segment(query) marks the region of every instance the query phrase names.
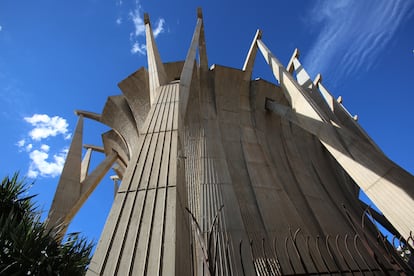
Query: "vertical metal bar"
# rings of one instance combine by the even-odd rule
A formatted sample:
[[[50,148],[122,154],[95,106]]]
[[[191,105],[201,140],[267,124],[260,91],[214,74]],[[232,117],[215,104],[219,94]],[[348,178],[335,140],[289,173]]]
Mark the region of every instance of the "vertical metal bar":
[[[278,267],[281,275],[285,275],[284,274],[281,263],[279,261],[279,256],[277,252],[277,237],[275,237],[273,241],[273,248],[276,259],[278,262]]]
[[[361,273],[363,273],[361,269],[361,268],[358,263],[353,256],[353,255],[350,251],[348,245],[348,234],[346,234],[344,238],[344,240],[345,248],[352,261],[355,263],[358,269]]]
[[[347,267],[348,271],[353,275],[352,269],[351,268],[346,260],[346,259],[342,253],[340,248],[339,247],[339,243],[338,243],[340,236],[341,235],[337,234],[335,240],[335,245],[338,253],[344,262],[346,267]]]
[[[336,258],[333,255],[330,248],[329,241],[330,236],[328,235],[327,234],[325,241],[325,243],[328,253],[335,265],[339,274],[343,275],[342,270],[341,268],[337,262]]]
[[[292,238],[294,247],[296,254],[297,255],[302,266],[306,274],[309,274],[308,270],[304,261],[297,246],[297,241],[296,241],[298,233],[302,230],[299,227],[295,232],[293,237]],[[291,231],[289,231],[291,236],[293,236],[292,235]]]
[[[292,261],[290,257],[288,247],[288,243],[289,237],[286,237],[285,240],[285,249],[286,255],[288,259],[290,265],[293,272],[294,275],[296,272],[294,267],[292,263]]]
[[[322,260],[322,261],[324,265],[327,270],[327,271],[331,276],[331,272],[329,268],[329,267],[325,261],[324,256],[322,256],[319,246],[319,241],[320,237],[318,235],[316,238],[316,247],[319,255]]]
[[[357,234],[354,237],[354,246],[357,252],[357,253],[364,263],[370,272],[374,275],[374,274],[369,265],[367,261],[364,257],[364,254],[360,254],[362,253],[360,252],[357,244],[357,241],[359,237]]]
[[[243,261],[242,246],[242,240],[240,240],[239,245],[239,251],[241,264],[242,272],[243,272],[243,276],[246,276],[244,265]]]
[[[309,243],[310,237],[308,236],[306,236],[306,245],[308,252],[309,255],[311,260],[316,272],[318,271],[318,268],[313,257],[310,249],[310,245]]]

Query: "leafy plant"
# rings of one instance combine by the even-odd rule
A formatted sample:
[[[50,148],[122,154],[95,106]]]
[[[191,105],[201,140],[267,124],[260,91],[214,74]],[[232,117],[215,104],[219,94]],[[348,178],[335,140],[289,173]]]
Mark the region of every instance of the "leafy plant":
[[[27,196],[27,186],[24,179],[20,181],[17,173],[12,178],[6,177],[2,180],[0,187],[0,275],[84,275],[90,261],[93,244],[82,237],[77,233],[69,234],[63,243],[58,242],[56,227],[51,229],[47,228],[44,222],[40,222],[40,214],[32,201],[35,195]]]

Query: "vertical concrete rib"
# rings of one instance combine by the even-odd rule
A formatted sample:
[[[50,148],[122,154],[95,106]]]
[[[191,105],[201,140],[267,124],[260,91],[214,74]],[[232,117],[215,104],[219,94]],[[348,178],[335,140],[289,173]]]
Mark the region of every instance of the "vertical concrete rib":
[[[126,225],[121,225],[121,218],[124,211],[127,200],[128,192],[134,183],[133,178],[136,173],[136,170],[143,169],[135,165],[140,159],[145,158],[147,153],[145,150],[151,141],[152,134],[148,134],[151,122],[157,119],[157,114],[155,110],[159,105],[152,107],[147,117],[146,122],[143,128],[143,133],[139,138],[137,142],[139,146],[139,151],[132,156],[123,180],[119,189],[112,208],[102,234],[102,238],[99,243],[88,270],[88,273],[94,273],[103,274],[110,255],[113,250],[113,245],[120,226],[123,226],[125,231]],[[113,263],[118,261],[118,259],[110,261]]]
[[[166,213],[168,196],[169,186],[168,188],[169,165],[171,161],[171,148],[173,129],[173,124],[172,124],[175,111],[174,108],[175,100],[174,102],[176,90],[174,90],[172,100],[169,105],[171,114],[168,118],[167,127],[169,126],[171,129],[171,131],[166,133],[166,145],[167,147],[165,151],[166,156],[163,160],[163,173],[161,181],[165,181],[165,188],[162,215],[162,222],[161,241],[159,251],[159,258],[160,260],[157,273],[161,276],[163,273],[162,268],[162,264],[165,262],[164,257],[164,250],[165,246],[164,246],[166,226]]]
[[[151,136],[150,140],[150,144],[147,150],[146,155],[144,158],[138,161],[138,165],[142,160],[141,165],[137,166],[143,169],[142,170],[136,179],[135,176],[133,182],[137,184],[129,191],[135,191],[136,194],[134,198],[133,209],[130,214],[129,221],[134,217],[139,218],[139,222],[134,224],[130,227],[131,232],[128,232],[124,241],[127,245],[131,245],[132,252],[121,254],[121,257],[131,256],[131,260],[126,262],[126,266],[121,266],[121,269],[129,269],[129,274],[133,272],[133,267],[137,261],[137,259],[142,261],[136,252],[138,244],[137,241],[140,236],[142,241],[144,241],[150,237],[141,235],[143,225],[147,225],[146,220],[148,216],[148,209],[150,205],[146,202],[151,200],[154,191],[148,189],[150,184],[151,177],[153,177],[152,172],[153,163],[159,161],[155,159],[155,154],[158,143],[160,122],[163,117],[164,107],[161,103],[169,94],[160,92],[159,100],[156,104],[157,111],[155,111],[157,118],[154,123],[151,123],[149,130]],[[140,210],[138,214],[132,215],[139,210]],[[139,208],[135,207],[138,202]]]
[[[152,170],[155,174],[151,176],[151,180],[149,184],[149,189],[154,189],[155,194],[154,196],[154,200],[152,204],[152,212],[150,221],[150,228],[149,239],[148,244],[146,250],[146,258],[145,265],[144,274],[153,275],[157,272],[159,267],[160,257],[156,249],[156,240],[160,238],[162,227],[162,223],[160,226],[159,222],[163,223],[159,218],[155,221],[158,223],[155,227],[154,224],[154,217],[156,214],[156,210],[161,210],[160,207],[157,208],[158,197],[160,180],[161,169],[161,165],[165,159],[164,149],[165,143],[165,137],[167,130],[166,124],[168,120],[169,112],[169,107],[171,103],[171,97],[169,97],[169,100],[163,104],[164,106],[163,117],[159,131],[159,143],[162,143],[158,147],[154,158],[154,162]],[[165,93],[171,94],[171,86],[167,86]],[[161,191],[166,191],[162,189]]]

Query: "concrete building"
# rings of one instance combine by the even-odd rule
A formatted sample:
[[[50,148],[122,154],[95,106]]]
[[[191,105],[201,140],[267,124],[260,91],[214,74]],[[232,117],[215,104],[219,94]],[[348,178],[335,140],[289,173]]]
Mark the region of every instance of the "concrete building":
[[[120,181],[110,213],[88,271],[88,275],[258,275],[400,273],[411,270],[382,239],[377,239],[378,231],[367,214],[410,243],[410,230],[414,230],[414,177],[386,157],[339,101],[335,100],[322,83],[321,76],[312,81],[299,61],[299,53],[296,49],[287,67],[283,66],[264,44],[260,30],[255,35],[243,68],[238,69],[217,65],[209,67],[202,14],[199,9],[195,29],[185,62],[162,63],[154,39],[149,18],[145,15],[148,68],[140,68],[118,84],[123,94],[109,97],[101,114],[76,110],[79,120],[49,215],[49,223],[63,222],[67,225],[111,167],[116,171],[115,181]],[[102,134],[103,147],[85,145],[86,153],[82,159],[83,118],[95,120],[109,126],[111,130]],[[274,74],[277,84],[258,79],[251,79],[254,62],[259,49]],[[93,150],[104,152],[106,158],[95,170],[87,172]],[[363,204],[357,197],[361,188],[381,211],[383,215]]]

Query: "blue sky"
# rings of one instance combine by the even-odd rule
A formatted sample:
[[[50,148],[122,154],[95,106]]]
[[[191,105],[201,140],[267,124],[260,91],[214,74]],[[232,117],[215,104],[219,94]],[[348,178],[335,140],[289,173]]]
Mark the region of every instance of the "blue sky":
[[[169,0],[149,1],[109,0],[55,1],[49,0],[31,1],[1,0],[0,6],[0,123],[2,127],[0,169],[0,177],[19,171],[34,183],[30,192],[37,194],[38,205],[46,213],[50,206],[64,160],[77,119],[72,111],[79,109],[100,113],[108,96],[120,94],[117,83],[142,66],[147,66],[143,22],[143,12],[149,12],[162,60],[166,62],[185,59],[196,21],[196,7],[203,7],[209,63],[241,68],[257,27],[263,30],[263,40],[275,55],[286,65],[296,47],[300,49],[300,59],[312,77],[322,72],[324,84],[335,97],[342,96],[344,104],[351,114],[357,114],[361,125],[391,159],[410,172],[414,174],[414,133],[413,110],[414,94],[412,80],[414,76],[414,0],[264,1],[206,1],[196,0],[173,1]],[[97,240],[113,199],[113,185],[108,175],[74,220],[68,231],[79,231],[91,238]],[[86,121],[84,143],[101,145],[100,134],[107,129],[95,123]],[[253,77],[259,77],[276,82],[262,57],[258,54]],[[96,153],[94,165],[103,157]]]

